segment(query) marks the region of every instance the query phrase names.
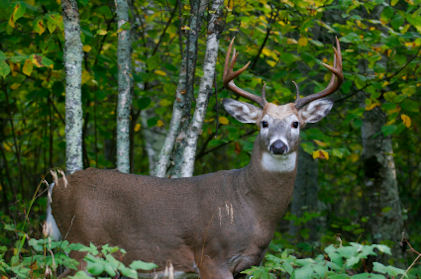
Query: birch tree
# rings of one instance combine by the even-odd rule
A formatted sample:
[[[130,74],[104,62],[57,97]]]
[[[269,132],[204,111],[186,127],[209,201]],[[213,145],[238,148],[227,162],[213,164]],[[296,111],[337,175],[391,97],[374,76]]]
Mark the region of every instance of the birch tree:
[[[207,33],[208,34],[206,46],[206,50],[203,67],[203,77],[201,78],[198,97],[197,96],[195,111],[193,117],[186,135],[186,144],[183,153],[180,172],[177,176],[184,177],[192,176],[194,169],[194,165],[198,138],[201,132],[204,119],[206,113],[209,96],[212,91],[219,45],[219,35],[222,30],[222,26],[220,26],[220,18],[222,15],[222,10],[223,0],[215,0],[212,4],[211,8],[209,12],[210,16]]]
[[[179,75],[178,83],[176,91],[176,97],[173,106],[172,119],[171,117],[170,127],[161,150],[154,175],[161,177],[165,176],[167,171],[174,148],[179,151],[174,152],[176,157],[178,157],[175,161],[179,160],[185,143],[181,142],[177,147],[174,147],[176,143],[176,138],[184,139],[185,135],[185,131],[188,127],[191,116],[191,104],[194,97],[194,78],[196,66],[197,54],[197,43],[205,9],[204,1],[191,0],[191,13],[190,24],[188,31],[186,46],[183,55]],[[182,36],[180,35],[180,40],[182,40]],[[178,163],[176,167],[178,169]]]
[[[79,14],[76,0],[63,0],[62,3],[65,41],[64,52],[64,61],[66,73],[66,86],[65,90],[66,94],[65,107],[66,111],[65,118],[66,122],[65,126],[66,136],[66,169],[68,173],[72,173],[83,168],[82,153],[82,112],[81,89],[82,63],[82,45],[80,35]]]
[[[117,50],[118,68],[118,93],[117,116],[117,150],[116,154],[117,168],[120,172],[129,173],[130,171],[130,125],[131,93],[131,45],[130,34],[129,11],[129,4],[127,0],[116,0],[116,8],[118,24],[118,46]]]

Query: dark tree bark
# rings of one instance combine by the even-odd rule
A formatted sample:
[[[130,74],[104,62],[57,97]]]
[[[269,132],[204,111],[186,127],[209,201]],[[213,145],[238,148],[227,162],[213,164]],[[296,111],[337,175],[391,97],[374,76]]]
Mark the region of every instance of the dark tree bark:
[[[322,205],[318,198],[318,192],[319,188],[318,181],[318,162],[312,158],[312,156],[300,148],[298,155],[298,166],[292,202],[291,203],[291,213],[298,217],[302,217],[305,212],[312,213],[319,213],[322,209]],[[303,240],[303,238],[300,234],[301,230],[305,229],[309,231],[309,239],[304,239],[315,243],[320,240],[321,230],[325,225],[326,220],[322,217],[317,217],[302,225],[297,225],[292,221],[290,222],[289,233],[294,236],[299,240]]]
[[[369,214],[368,228],[374,242],[378,243],[384,241],[392,241],[392,252],[394,258],[402,258],[402,253],[399,247],[399,241],[401,240],[403,228],[403,222],[394,161],[393,156],[392,139],[382,133],[381,129],[386,122],[386,115],[377,107],[369,111],[365,111],[361,130],[363,147],[363,152],[362,156],[364,167],[366,207]]]

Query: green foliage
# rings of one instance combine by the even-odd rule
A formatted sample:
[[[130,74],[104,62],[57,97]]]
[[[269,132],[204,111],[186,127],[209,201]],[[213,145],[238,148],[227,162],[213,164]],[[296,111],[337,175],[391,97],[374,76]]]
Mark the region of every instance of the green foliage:
[[[302,132],[301,146],[308,153],[327,152],[329,160],[318,159],[320,190],[317,197],[324,206],[322,212],[307,213],[302,219],[291,216],[289,220],[302,224],[320,215],[327,218],[319,248],[333,241],[338,233],[342,238],[371,242],[365,228],[371,217],[364,207],[369,201],[365,200],[364,167],[361,162],[362,147],[360,130],[364,111],[380,108],[387,116],[387,122],[381,130],[383,134],[392,138],[396,173],[405,223],[412,244],[420,248],[421,177],[420,164],[421,158],[420,107],[421,45],[419,0],[365,1],[299,0],[259,1],[227,1],[225,9],[225,24],[220,43],[215,94],[211,96],[198,150],[195,174],[245,166],[248,162],[256,132],[253,126],[248,127],[227,116],[220,105],[220,99],[232,96],[230,92],[221,89],[221,76],[225,52],[230,39],[235,35],[239,67],[251,60],[252,64],[236,83],[241,87],[259,94],[263,81],[267,82],[267,99],[279,103],[291,102],[294,98],[293,80],[299,84],[303,96],[321,89],[328,83],[330,76],[319,62],[332,63],[332,41],[337,35],[342,45],[345,80],[340,90],[332,97],[336,102],[328,118]],[[15,249],[26,249],[25,234],[40,238],[41,223],[45,216],[46,197],[37,198],[30,211],[26,210],[35,184],[53,167],[64,167],[64,107],[63,30],[60,0],[22,1],[0,0],[0,170],[0,221],[5,224],[17,224],[7,230],[0,230],[0,244],[9,247],[6,254]],[[169,125],[181,61],[180,46],[185,42],[178,36],[187,34],[188,19],[190,14],[189,1],[180,1],[180,7],[175,8],[176,1],[142,1],[133,1],[132,24],[124,26],[133,30],[133,62],[137,70],[132,74],[136,84],[133,89],[133,173],[148,173],[148,157],[145,150],[145,131],[150,130],[164,135]],[[83,68],[84,150],[84,167],[114,168],[115,105],[117,96],[117,27],[113,5],[100,0],[78,1],[84,54]],[[197,71],[200,75],[206,40],[205,23],[199,37]],[[140,116],[140,111],[147,111],[145,122]],[[410,271],[420,275],[420,269],[414,268]],[[310,235],[303,229],[299,237]],[[264,271],[262,276],[273,276]],[[385,207],[380,214],[390,210]]]
[[[74,276],[68,277],[74,279],[98,277],[103,278],[112,278],[119,274],[129,278],[138,278],[138,273],[140,270],[147,271],[155,269],[157,267],[154,263],[149,263],[138,260],[133,262],[127,267],[120,261],[115,258],[112,254],[123,255],[127,253],[122,249],[105,245],[98,249],[95,245],[85,246],[81,244],[70,243],[67,241],[53,241],[49,239],[31,239],[27,242],[29,246],[23,255],[18,254],[11,257],[9,262],[5,256],[8,249],[4,246],[0,246],[0,274],[11,276],[11,278],[44,278],[45,276],[56,277],[58,268],[60,266],[70,269],[77,270],[80,263],[68,256],[72,251],[83,252],[86,254],[83,260],[86,264],[86,271],[78,271]]]
[[[330,245],[324,249],[324,254],[311,258],[299,258],[295,255],[296,251],[289,249],[278,250],[276,253],[266,255],[264,264],[261,266],[253,267],[243,272],[256,278],[283,278],[287,273],[292,279],[297,278],[303,279],[312,278],[330,278],[334,279],[357,278],[361,279],[366,278],[395,278],[405,273],[405,270],[391,266],[386,266],[378,262],[374,262],[371,272],[366,270],[369,256],[374,256],[377,254],[376,250],[385,253],[390,254],[390,248],[384,245],[364,245],[356,243],[350,243],[350,245],[337,247]]]

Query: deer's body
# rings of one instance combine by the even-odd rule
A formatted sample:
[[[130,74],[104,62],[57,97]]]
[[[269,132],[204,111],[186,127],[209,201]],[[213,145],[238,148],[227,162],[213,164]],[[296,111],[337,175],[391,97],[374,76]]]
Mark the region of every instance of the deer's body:
[[[278,106],[267,102],[262,91],[262,97],[254,95],[237,87],[232,80],[247,68],[232,72],[237,55],[229,61],[233,40],[227,52],[224,74],[224,85],[238,94],[260,104],[261,108],[231,99],[224,99],[224,109],[240,122],[257,124],[260,130],[256,140],[249,165],[243,169],[222,171],[189,178],[168,179],[120,173],[116,171],[91,169],[76,172],[68,177],[67,188],[62,178],[53,189],[51,208],[47,220],[51,228],[56,223],[62,237],[72,242],[117,245],[126,250],[127,254],[124,259],[127,263],[139,259],[154,262],[163,269],[170,264],[178,271],[199,273],[201,279],[233,279],[233,275],[260,262],[277,226],[291,199],[296,172],[296,163],[300,129],[307,123],[315,123],[328,114],[333,103],[323,98],[338,88],[343,78],[339,40],[335,52],[334,67],[325,65],[333,74],[327,89],[301,99],[297,98],[296,102]]]
[[[52,212],[61,211],[55,218],[62,236],[72,242],[117,245],[127,250],[124,260],[128,263],[137,259],[155,262],[162,268],[171,263],[176,271],[199,272],[203,278],[226,278],[250,266],[259,264],[273,235],[275,228],[287,207],[292,194],[295,175],[295,166],[288,166],[288,173],[281,169],[277,172],[268,172],[262,168],[261,159],[262,153],[255,149],[251,162],[247,167],[241,169],[222,171],[189,178],[169,179],[125,174],[112,170],[89,169],[77,172],[67,177],[69,183],[65,188],[62,180],[54,187]],[[207,277],[201,268],[214,265],[220,267],[223,273],[217,276],[213,267]]]

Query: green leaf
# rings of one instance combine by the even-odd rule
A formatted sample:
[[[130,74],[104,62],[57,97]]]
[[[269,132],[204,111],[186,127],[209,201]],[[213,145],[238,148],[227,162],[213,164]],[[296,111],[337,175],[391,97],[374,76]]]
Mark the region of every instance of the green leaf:
[[[137,274],[136,270],[128,268],[123,265],[119,267],[119,270],[123,276],[135,279],[137,278]]]
[[[51,34],[52,33],[57,29],[57,27],[61,29],[62,19],[60,14],[56,13],[50,13],[45,16],[45,17],[47,21],[47,28]]]
[[[13,11],[9,19],[9,25],[14,28],[15,26],[15,22],[25,14],[25,7],[24,3],[20,2],[17,2],[14,7]]]
[[[378,262],[374,262],[373,265],[373,271],[381,273],[391,275],[389,276],[395,277],[399,275],[401,275],[405,273],[405,270],[391,266],[386,266]]]
[[[382,127],[381,130],[384,135],[387,136],[391,135],[397,132],[398,128],[398,126],[396,125],[386,125]]]
[[[385,277],[383,275],[370,273],[360,273],[362,274],[357,274],[352,276],[351,278],[354,279],[385,279]]]
[[[140,260],[136,260],[131,263],[129,267],[132,269],[150,270],[154,269],[158,267],[156,264],[148,262],[144,262]]]
[[[74,276],[70,276],[71,279],[91,279],[93,278],[84,271],[78,271]]]
[[[0,60],[0,77],[1,75],[4,79],[10,72],[10,68],[9,66],[4,60]]]
[[[6,58],[6,56],[3,51],[0,50],[0,60],[5,60]]]
[[[40,18],[39,18],[34,21],[34,28],[33,30],[40,35],[45,32],[45,26],[44,21]]]
[[[392,255],[390,247],[389,247],[385,245],[380,244],[376,244],[375,247],[376,248],[381,252],[389,255]]]
[[[93,261],[88,261],[87,264],[87,270],[90,274],[95,275],[99,275],[104,272],[105,267],[103,263],[103,262],[100,261],[100,259],[96,260],[98,261],[91,262]]]

